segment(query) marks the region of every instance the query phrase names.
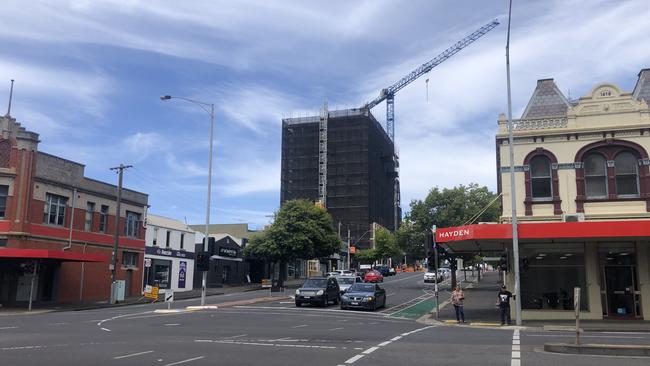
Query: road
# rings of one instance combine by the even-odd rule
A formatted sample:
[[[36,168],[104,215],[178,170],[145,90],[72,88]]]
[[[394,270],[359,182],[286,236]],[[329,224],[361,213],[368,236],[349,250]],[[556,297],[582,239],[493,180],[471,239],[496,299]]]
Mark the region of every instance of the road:
[[[207,299],[210,304],[223,304],[216,310],[162,314],[152,312],[163,305],[143,305],[72,312],[57,312],[35,315],[0,317],[0,365],[158,365],[162,366],[185,365],[334,365],[398,365],[405,362],[414,365],[432,364],[439,365],[512,365],[514,329],[483,329],[453,326],[421,324],[412,319],[402,318],[395,310],[399,305],[426,294],[430,286],[422,283],[422,273],[406,273],[385,279],[384,286],[388,293],[387,308],[381,312],[343,311],[334,305],[326,308],[310,307],[296,308],[290,299],[232,307],[232,302],[267,296],[266,292],[260,291],[214,296]],[[621,364],[619,359],[546,354],[540,350],[545,341],[566,341],[569,334],[522,331],[518,337],[520,341],[520,364],[534,365],[565,364],[569,362],[575,365]],[[607,337],[608,341],[648,343],[650,339],[647,334],[590,334],[584,336]],[[647,365],[648,360],[628,358],[623,362],[627,365]],[[175,307],[198,304],[198,299],[174,303]]]

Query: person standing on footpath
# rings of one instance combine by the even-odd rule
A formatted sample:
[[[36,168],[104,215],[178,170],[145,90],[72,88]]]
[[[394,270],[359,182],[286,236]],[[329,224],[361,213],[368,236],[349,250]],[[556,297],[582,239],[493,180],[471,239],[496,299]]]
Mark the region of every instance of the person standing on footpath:
[[[510,309],[510,300],[513,296],[512,292],[507,291],[507,286],[503,285],[500,290],[498,294],[497,304],[500,309],[501,323],[502,326],[506,324],[506,319],[509,326],[511,322]]]
[[[455,309],[456,318],[458,323],[465,323],[464,308],[464,300],[465,298],[464,293],[460,285],[457,285],[455,289],[451,295],[451,302]]]

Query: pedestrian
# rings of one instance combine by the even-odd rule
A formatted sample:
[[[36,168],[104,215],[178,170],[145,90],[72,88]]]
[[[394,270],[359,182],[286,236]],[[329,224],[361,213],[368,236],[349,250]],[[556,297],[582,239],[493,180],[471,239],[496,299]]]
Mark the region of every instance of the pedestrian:
[[[456,318],[458,323],[465,323],[464,308],[464,300],[465,298],[464,293],[460,285],[457,285],[455,289],[451,295],[451,302],[455,309]]]
[[[498,294],[497,304],[500,310],[501,324],[502,326],[506,324],[506,320],[509,326],[511,322],[510,309],[510,298],[514,296],[511,292],[507,291],[507,286],[503,285],[500,290]]]

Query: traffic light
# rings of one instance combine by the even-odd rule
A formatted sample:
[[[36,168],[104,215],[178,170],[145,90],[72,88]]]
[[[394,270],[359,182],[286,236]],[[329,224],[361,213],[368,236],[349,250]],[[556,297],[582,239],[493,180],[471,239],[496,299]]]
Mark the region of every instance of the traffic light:
[[[207,252],[198,252],[196,256],[196,262],[197,270],[202,271],[209,271],[210,257]]]
[[[503,271],[508,272],[509,269],[508,256],[507,252],[504,252],[501,256],[499,261],[498,268],[499,270]]]

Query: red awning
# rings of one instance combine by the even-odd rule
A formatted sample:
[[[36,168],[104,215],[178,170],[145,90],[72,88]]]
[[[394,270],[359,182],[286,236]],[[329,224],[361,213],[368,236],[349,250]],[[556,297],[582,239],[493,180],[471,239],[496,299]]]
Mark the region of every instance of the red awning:
[[[58,250],[36,249],[25,249],[7,248],[5,249],[0,249],[0,258],[25,259],[46,259],[59,261],[82,262],[107,262],[109,258],[99,255]]]
[[[593,240],[604,239],[627,239],[650,238],[650,220],[620,220],[618,221],[561,222],[519,223],[518,228],[519,240],[546,240],[560,241],[589,239]],[[453,251],[499,250],[503,243],[512,240],[512,224],[478,224],[456,227],[436,229],[436,242],[445,244]]]

